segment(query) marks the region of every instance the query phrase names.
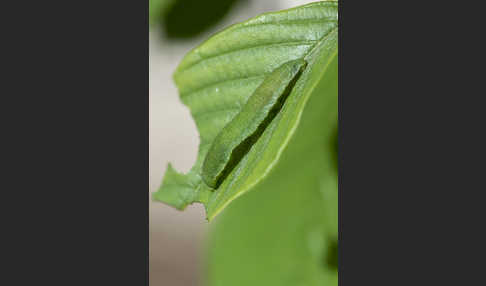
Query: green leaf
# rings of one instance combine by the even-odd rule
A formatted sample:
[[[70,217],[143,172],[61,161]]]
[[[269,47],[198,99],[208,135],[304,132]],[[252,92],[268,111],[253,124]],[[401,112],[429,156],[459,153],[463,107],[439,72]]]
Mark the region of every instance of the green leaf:
[[[169,38],[178,39],[190,38],[198,35],[208,30],[224,18],[224,17],[241,0],[212,0],[208,1],[198,0],[172,0],[173,4],[166,10],[160,20],[166,36]]]
[[[284,286],[302,286],[337,285],[337,165],[336,161],[337,117],[337,1],[315,3],[275,13],[267,13],[243,23],[235,25],[214,36],[188,54],[178,68],[174,76],[182,101],[190,108],[201,138],[197,161],[188,174],[179,174],[169,165],[161,187],[153,197],[181,209],[193,202],[204,203],[209,221],[221,213],[212,224],[207,249],[207,286],[245,286],[249,285]],[[308,63],[299,75],[280,71],[284,67],[292,67],[292,61]],[[242,144],[245,148],[232,161],[233,154]],[[208,183],[216,188],[211,188],[203,182],[202,176],[208,176]],[[212,162],[203,170],[206,159]],[[276,98],[284,100],[282,104],[276,104]]]
[[[187,175],[179,173],[173,169],[173,167],[169,164],[166,171],[161,188],[163,191],[155,194],[156,199],[167,203],[182,211],[189,203],[197,202],[206,203],[210,194],[209,188],[204,188],[204,185],[200,184],[200,176],[191,171]]]
[[[334,161],[338,119],[337,114],[337,57],[333,56],[330,60],[324,51],[314,64],[318,68],[314,69],[311,78],[316,79],[315,86],[311,85],[305,87],[310,93],[297,128],[268,176],[250,192],[234,201],[211,224],[205,267],[207,271],[206,285],[215,286],[241,286],[254,285],[277,286],[337,286],[338,282],[337,262],[338,210],[337,167]]]
[[[188,174],[179,174],[169,166],[160,189],[154,195],[154,199],[162,201],[180,209],[194,202],[202,202],[205,206],[208,220],[212,219],[236,198],[255,188],[260,189],[259,184],[277,168],[278,163],[288,144],[300,128],[300,122],[308,101],[312,97],[329,97],[323,90],[319,89],[336,57],[337,51],[337,1],[327,1],[314,3],[274,13],[266,13],[242,23],[234,25],[217,34],[187,54],[175,72],[174,77],[181,99],[190,109],[200,135],[199,152],[194,166]],[[216,189],[211,189],[201,179],[203,163],[214,140],[227,124],[238,115],[254,92],[277,68],[290,61],[304,59],[307,65],[288,95],[280,110],[240,159]],[[307,167],[293,166],[293,168],[309,169]],[[312,132],[319,133],[320,129]]]

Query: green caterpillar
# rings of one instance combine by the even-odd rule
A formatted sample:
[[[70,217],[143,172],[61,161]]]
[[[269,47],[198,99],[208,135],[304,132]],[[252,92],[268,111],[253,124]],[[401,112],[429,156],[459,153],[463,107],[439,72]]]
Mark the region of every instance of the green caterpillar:
[[[211,188],[217,188],[224,179],[238,163],[241,159],[248,151],[281,108],[285,100],[302,71],[306,67],[306,63],[302,58],[284,63],[269,74],[249,98],[247,102],[242,109],[219,133],[215,138],[204,160],[201,173],[203,181]]]

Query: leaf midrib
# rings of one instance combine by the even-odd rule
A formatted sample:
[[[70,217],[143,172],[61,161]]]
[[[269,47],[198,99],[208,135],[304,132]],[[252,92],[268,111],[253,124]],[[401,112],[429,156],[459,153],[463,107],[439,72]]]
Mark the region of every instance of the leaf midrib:
[[[266,175],[279,160],[283,151],[287,146],[289,141],[293,136],[300,123],[304,108],[303,108],[298,111],[295,123],[288,133],[288,135],[282,143],[277,153],[276,158],[278,158],[268,165]],[[232,196],[226,197],[223,204],[218,206],[212,213],[207,212],[207,218],[209,222],[214,218],[228,205],[233,201],[240,196],[244,194],[250,189],[256,185],[259,181],[248,186],[236,193],[233,193]],[[338,52],[336,48],[329,57],[324,68],[323,68],[319,74],[319,79],[322,79],[324,75],[327,71],[330,64],[334,59]],[[336,27],[324,36],[321,39],[316,47],[318,47],[320,43],[324,41],[335,32],[339,29]],[[316,87],[320,82],[319,80],[313,83],[309,89],[309,93],[312,94]],[[310,96],[305,99],[304,106],[307,102]],[[311,54],[314,50],[312,49],[306,56]],[[211,196],[216,195],[214,192]],[[262,178],[266,176],[263,174]],[[309,66],[306,68],[310,68]]]

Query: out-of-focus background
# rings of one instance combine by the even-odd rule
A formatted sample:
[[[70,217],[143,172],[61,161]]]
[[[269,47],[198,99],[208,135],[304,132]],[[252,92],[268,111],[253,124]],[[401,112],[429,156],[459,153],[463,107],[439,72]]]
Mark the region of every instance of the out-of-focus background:
[[[265,12],[281,10],[316,1],[289,0],[150,0],[150,11],[151,23],[149,39],[149,154],[150,193],[155,192],[160,185],[168,162],[172,162],[177,171],[187,172],[192,166],[196,157],[199,140],[197,131],[188,109],[179,101],[177,89],[172,79],[172,73],[185,54],[213,34],[232,24],[240,22]],[[200,285],[202,262],[202,246],[208,228],[203,206],[199,204],[190,205],[185,211],[181,212],[159,202],[153,202],[150,198],[149,207],[150,233],[149,238],[149,282],[151,286],[177,286]],[[200,3],[206,3],[202,7]]]

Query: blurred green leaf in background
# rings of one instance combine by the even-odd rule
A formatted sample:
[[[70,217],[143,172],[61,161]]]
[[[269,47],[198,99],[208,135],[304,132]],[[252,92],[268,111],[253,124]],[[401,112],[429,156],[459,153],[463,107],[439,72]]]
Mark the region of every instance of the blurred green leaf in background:
[[[151,25],[160,25],[168,38],[181,39],[194,37],[211,28],[223,18],[237,2],[243,2],[248,0],[149,0],[149,21]]]
[[[149,23],[150,25],[154,25],[158,23],[166,12],[167,9],[170,8],[170,5],[177,0],[149,0]]]

